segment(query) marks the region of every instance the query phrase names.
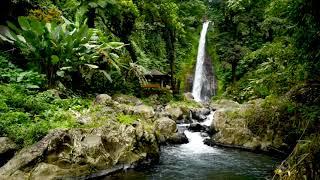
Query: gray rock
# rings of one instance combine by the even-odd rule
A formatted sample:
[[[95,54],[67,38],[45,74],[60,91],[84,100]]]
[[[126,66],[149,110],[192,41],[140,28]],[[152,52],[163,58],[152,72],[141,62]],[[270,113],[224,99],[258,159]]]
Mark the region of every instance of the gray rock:
[[[3,154],[5,154],[9,152],[10,151],[15,151],[17,149],[17,145],[10,139],[7,137],[0,137],[0,157]]]
[[[102,127],[89,129],[55,130],[33,146],[27,147],[22,150],[0,169],[0,177],[9,177],[20,171],[26,174],[30,174],[31,179],[64,179],[68,177],[85,177],[88,175],[96,173],[114,167],[118,164],[138,165],[141,163],[150,163],[159,158],[159,147],[155,135],[152,131],[145,128],[141,124],[137,124],[136,129],[132,126],[121,125],[117,123],[110,121],[108,125]]]
[[[210,109],[204,108],[193,108],[195,109],[191,109],[192,119],[196,120],[200,122],[204,121],[210,113],[211,112]]]
[[[184,115],[182,110],[180,109],[182,108],[177,107],[175,108],[168,105],[168,106],[165,107],[165,110],[171,119],[175,121],[183,119],[183,115]]]
[[[177,132],[177,129],[176,122],[171,119],[167,117],[163,117],[158,119],[154,122],[154,124],[156,133],[158,138],[161,144],[162,143],[163,143],[170,137],[175,133]]]
[[[95,105],[110,105],[112,103],[112,99],[109,95],[105,94],[101,94],[97,96],[96,97],[96,98],[94,102]]]
[[[184,133],[176,133],[174,134],[170,137],[169,138],[167,141],[169,144],[184,144],[189,142],[188,138],[187,137]]]
[[[184,93],[183,96],[185,100],[190,101],[194,100],[194,98],[192,94],[193,93],[187,92],[189,93]]]
[[[4,164],[11,158],[12,158],[14,154],[17,149],[17,146],[13,141],[6,137],[0,137],[0,167]]]
[[[209,134],[208,133],[202,132],[200,135],[203,137],[209,137]]]
[[[92,117],[88,116],[79,116],[81,117],[77,118],[77,122],[80,124],[88,124],[92,122]]]
[[[138,98],[133,96],[121,94],[120,94],[113,96],[113,100],[119,102],[120,104],[135,105],[139,105],[143,104],[141,100]]]
[[[196,132],[203,132],[207,130],[206,127],[205,127],[202,125],[198,123],[193,123],[187,128],[191,131]]]
[[[134,106],[133,109],[133,114],[137,114],[142,116],[147,119],[154,117],[155,113],[153,108],[151,106],[143,105],[136,105],[138,106]]]

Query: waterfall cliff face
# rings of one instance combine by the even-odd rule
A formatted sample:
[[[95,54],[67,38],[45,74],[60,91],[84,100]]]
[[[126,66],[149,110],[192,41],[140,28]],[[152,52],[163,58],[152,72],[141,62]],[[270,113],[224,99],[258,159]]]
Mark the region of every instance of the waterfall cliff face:
[[[192,94],[195,100],[199,102],[209,100],[212,95],[214,95],[215,91],[215,83],[212,66],[211,63],[207,63],[205,62],[210,62],[210,60],[206,55],[205,46],[206,48],[206,36],[208,28],[210,22],[206,21],[208,22],[204,22],[203,27],[200,38],[199,43],[197,59],[196,67],[193,82]]]

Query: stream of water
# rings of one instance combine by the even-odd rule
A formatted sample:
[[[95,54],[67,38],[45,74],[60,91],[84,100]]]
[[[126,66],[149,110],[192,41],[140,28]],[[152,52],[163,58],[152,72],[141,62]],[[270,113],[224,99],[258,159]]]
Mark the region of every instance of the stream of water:
[[[236,180],[241,179],[245,180],[256,179],[268,179],[272,173],[272,171],[277,163],[278,159],[261,154],[257,154],[249,152],[236,150],[213,147],[209,147],[203,143],[204,137],[202,137],[200,132],[192,132],[187,130],[188,124],[182,124],[178,126],[179,131],[184,131],[189,140],[189,143],[180,145],[162,147],[161,151],[160,162],[152,167],[142,170],[130,170],[107,177],[106,179],[133,180],[147,179],[154,180],[162,179],[169,180],[191,179],[202,180],[212,179],[213,180]],[[203,125],[210,124],[213,119],[213,112],[208,117],[206,121],[202,123]]]

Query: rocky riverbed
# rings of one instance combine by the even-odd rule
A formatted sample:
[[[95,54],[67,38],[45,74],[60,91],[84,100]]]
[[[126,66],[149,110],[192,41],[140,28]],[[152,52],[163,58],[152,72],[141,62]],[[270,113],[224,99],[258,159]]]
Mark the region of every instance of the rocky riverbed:
[[[40,141],[29,147],[18,150],[16,145],[9,139],[5,137],[0,138],[0,160],[1,164],[0,175],[1,179],[31,179],[80,178],[84,179],[105,176],[124,169],[149,166],[159,161],[160,151],[160,146],[171,144],[183,144],[189,141],[184,131],[178,131],[177,124],[188,124],[188,132],[199,132],[201,136],[205,138],[205,144],[212,146],[219,146],[244,149],[246,150],[270,152],[273,147],[283,145],[272,136],[259,137],[253,134],[248,127],[244,119],[230,118],[230,113],[251,107],[247,105],[240,105],[236,102],[225,100],[205,105],[194,103],[175,103],[164,105],[147,105],[137,98],[131,96],[121,95],[111,97],[106,94],[102,94],[97,96],[89,109],[84,112],[72,111],[79,124],[85,125],[86,127],[70,129],[54,129]],[[128,123],[121,123],[116,119],[119,115],[136,117],[135,121]],[[213,118],[208,121],[208,116]]]
[[[178,132],[176,122],[189,121],[193,118],[200,120],[210,111],[201,105],[194,107],[176,105],[156,106],[149,106],[145,104],[139,99],[131,96],[121,95],[111,97],[106,94],[101,94],[96,97],[91,108],[84,112],[80,112],[72,111],[79,124],[87,125],[87,128],[62,129],[57,129],[53,130],[37,143],[29,147],[18,150],[15,144],[7,138],[3,137],[3,141],[0,141],[2,149],[0,155],[3,166],[0,169],[0,177],[10,179],[26,179],[85,178],[83,179],[107,175],[116,171],[129,168],[147,166],[158,161],[160,146],[167,144],[178,144],[187,143],[188,140],[184,133]],[[115,119],[119,114],[137,117],[136,121],[129,123],[121,123]]]

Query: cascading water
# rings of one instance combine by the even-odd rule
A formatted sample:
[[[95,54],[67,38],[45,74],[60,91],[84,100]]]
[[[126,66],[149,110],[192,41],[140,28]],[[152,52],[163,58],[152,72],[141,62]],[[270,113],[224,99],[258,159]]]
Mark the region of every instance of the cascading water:
[[[204,75],[203,71],[204,69],[203,65],[205,60],[205,50],[206,36],[208,28],[210,22],[209,21],[205,21],[207,22],[204,22],[203,27],[200,38],[198,50],[197,60],[195,74],[193,82],[193,85],[192,94],[195,100],[199,102],[203,100],[201,96],[201,93],[203,85]]]
[[[130,180],[141,179],[152,180],[171,179],[175,180],[182,179],[195,179],[199,180],[216,179],[266,179],[272,170],[276,160],[267,156],[246,152],[234,150],[222,149],[208,146],[203,143],[204,137],[203,138],[200,132],[193,132],[188,130],[189,124],[178,124],[178,130],[185,133],[189,140],[189,143],[180,145],[162,147],[162,150],[159,164],[153,167],[139,171],[130,170],[105,178],[117,180],[123,179]],[[201,125],[209,125],[213,122],[214,113],[213,111]]]

